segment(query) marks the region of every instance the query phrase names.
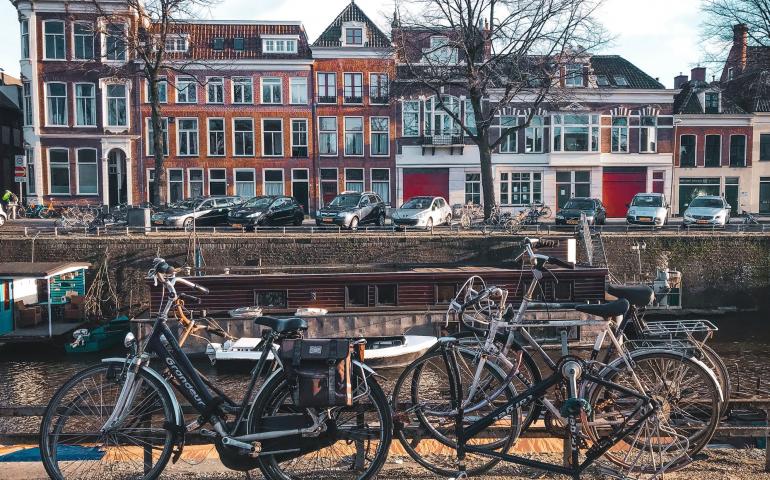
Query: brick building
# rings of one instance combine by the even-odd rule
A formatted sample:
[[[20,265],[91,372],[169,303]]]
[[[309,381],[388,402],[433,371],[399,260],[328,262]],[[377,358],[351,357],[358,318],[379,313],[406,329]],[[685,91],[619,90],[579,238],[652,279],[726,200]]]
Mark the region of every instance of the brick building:
[[[24,153],[23,147],[22,130],[21,91],[21,81],[0,72],[0,195],[7,189],[19,194],[21,186],[21,194],[26,196],[25,185],[15,182],[15,157]]]

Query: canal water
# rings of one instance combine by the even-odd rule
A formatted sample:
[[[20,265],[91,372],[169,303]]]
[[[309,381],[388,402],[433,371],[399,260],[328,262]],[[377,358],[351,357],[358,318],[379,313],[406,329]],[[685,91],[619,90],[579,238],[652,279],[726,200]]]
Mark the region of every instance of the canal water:
[[[45,405],[59,386],[77,371],[99,362],[100,358],[111,356],[124,356],[124,349],[93,355],[66,355],[62,352],[29,347],[15,348],[0,348],[0,406]],[[736,396],[750,396],[758,394],[766,397],[770,396],[770,319],[764,313],[735,313],[711,318],[720,329],[710,344],[722,357],[728,366]],[[199,358],[194,360],[195,366],[212,379],[234,399],[241,399],[249,375],[243,373],[221,372],[210,365],[207,359]],[[0,433],[36,432],[39,427],[39,418],[0,418]],[[389,379],[383,387],[388,393],[393,382]],[[398,376],[396,372],[387,376],[392,377]]]

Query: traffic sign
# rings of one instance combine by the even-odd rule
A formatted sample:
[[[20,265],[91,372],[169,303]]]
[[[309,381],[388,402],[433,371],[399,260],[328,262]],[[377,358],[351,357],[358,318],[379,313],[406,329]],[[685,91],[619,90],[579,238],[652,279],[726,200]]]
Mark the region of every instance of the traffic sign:
[[[18,167],[23,167],[25,163],[25,156],[23,155],[15,155],[15,166]]]
[[[18,182],[22,182],[26,181],[26,167],[22,166],[16,166],[15,169],[15,181]]]

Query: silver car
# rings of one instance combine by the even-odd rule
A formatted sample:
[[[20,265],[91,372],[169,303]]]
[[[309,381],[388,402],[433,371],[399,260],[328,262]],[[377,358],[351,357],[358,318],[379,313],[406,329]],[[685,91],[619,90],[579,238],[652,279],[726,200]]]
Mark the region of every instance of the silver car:
[[[630,204],[627,205],[628,209],[626,219],[628,224],[639,224],[656,225],[661,226],[667,224],[668,211],[669,207],[663,194],[657,193],[638,193],[633,198]]]
[[[397,226],[415,226],[424,227],[429,229],[442,224],[450,225],[452,217],[452,210],[443,197],[422,196],[418,196],[410,199],[406,202],[398,209],[392,212],[391,216],[393,224]]]
[[[731,207],[722,196],[709,196],[699,196],[692,200],[683,215],[683,221],[685,225],[725,225],[729,223]]]

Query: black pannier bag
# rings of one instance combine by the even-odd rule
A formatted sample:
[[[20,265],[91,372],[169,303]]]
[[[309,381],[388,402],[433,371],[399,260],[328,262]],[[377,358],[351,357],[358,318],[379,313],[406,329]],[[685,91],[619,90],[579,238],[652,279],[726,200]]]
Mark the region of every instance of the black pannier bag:
[[[351,342],[347,339],[283,339],[280,344],[279,355],[289,383],[292,388],[292,400],[298,407],[319,407],[352,406],[351,369]]]

